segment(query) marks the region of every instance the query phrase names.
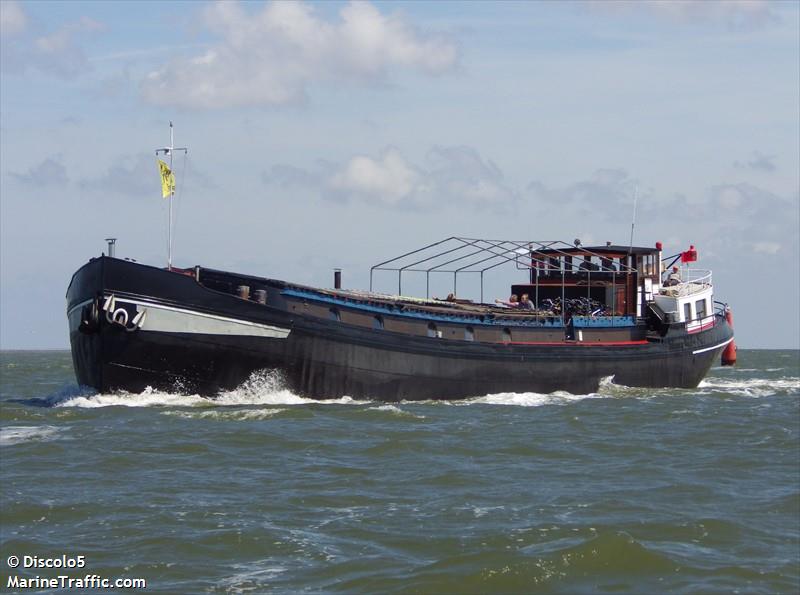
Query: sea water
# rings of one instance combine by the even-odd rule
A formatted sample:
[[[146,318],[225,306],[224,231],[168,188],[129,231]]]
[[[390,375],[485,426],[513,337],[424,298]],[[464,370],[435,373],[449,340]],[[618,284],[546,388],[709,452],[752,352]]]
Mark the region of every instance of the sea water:
[[[213,399],[148,390],[138,394],[100,394],[76,387],[69,352],[2,352],[0,363],[0,591],[25,591],[8,583],[13,578],[86,577],[146,579],[147,592],[226,592],[471,593],[475,592],[796,593],[800,588],[800,352],[740,350],[737,368],[714,367],[698,389],[639,389],[616,386],[610,378],[596,394],[491,394],[454,402],[408,402],[393,404],[346,398],[322,402],[293,395],[269,372]],[[80,568],[23,567],[35,557],[41,560],[84,560]]]

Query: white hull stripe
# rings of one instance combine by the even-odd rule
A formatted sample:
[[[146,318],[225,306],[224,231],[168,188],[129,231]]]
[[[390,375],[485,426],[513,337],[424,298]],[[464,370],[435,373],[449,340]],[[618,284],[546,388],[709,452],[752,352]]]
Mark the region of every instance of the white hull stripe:
[[[250,336],[259,336],[273,338],[285,338],[291,333],[289,329],[189,310],[156,303],[117,297],[114,301],[118,304],[126,303],[144,307],[148,313],[140,329],[146,331],[207,334]]]
[[[78,303],[67,311],[67,316],[70,316],[75,310],[84,306],[92,302],[94,300],[91,298]]]
[[[692,351],[693,355],[717,349],[717,348],[722,347],[733,341],[733,337],[721,343],[714,346],[705,348],[698,350]]]

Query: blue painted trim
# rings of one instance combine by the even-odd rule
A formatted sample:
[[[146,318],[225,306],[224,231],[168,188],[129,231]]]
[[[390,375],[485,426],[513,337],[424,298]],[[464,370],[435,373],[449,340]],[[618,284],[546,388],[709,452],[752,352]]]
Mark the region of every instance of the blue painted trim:
[[[420,311],[414,311],[400,310],[394,307],[365,303],[360,301],[337,297],[328,296],[306,291],[291,289],[281,290],[281,294],[304,299],[347,307],[359,310],[387,315],[444,322],[452,322],[462,324],[490,326],[528,327],[551,328],[563,328],[563,323],[560,317],[552,317],[532,318],[528,320],[518,320],[510,321],[501,317],[487,318],[482,320],[478,317],[469,315],[451,316]]]
[[[618,327],[629,327],[636,326],[636,322],[634,316],[598,316],[594,317],[588,316],[572,316],[573,323],[576,328],[585,328],[589,327],[593,328]]]

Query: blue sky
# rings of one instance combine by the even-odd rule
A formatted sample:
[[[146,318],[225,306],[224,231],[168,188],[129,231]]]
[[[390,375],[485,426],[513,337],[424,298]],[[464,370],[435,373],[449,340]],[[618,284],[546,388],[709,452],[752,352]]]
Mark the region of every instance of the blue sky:
[[[103,237],[118,236],[118,254],[155,265],[166,262],[166,203],[162,199],[152,150],[168,141],[168,121],[175,121],[177,144],[190,147],[188,163],[176,162],[179,187],[174,262],[180,266],[201,265],[329,286],[333,267],[343,267],[346,286],[366,287],[371,264],[447,236],[627,242],[635,188],[639,197],[636,243],[650,245],[660,239],[670,254],[696,244],[702,267],[714,269],[717,298],[732,304],[741,347],[798,348],[798,257],[800,253],[800,15],[797,2],[494,2],[264,3],[4,2],[0,3],[2,30],[0,87],[0,344],[4,348],[55,348],[68,346],[63,294],[73,271],[104,248]],[[489,279],[491,291],[503,296],[514,275]]]

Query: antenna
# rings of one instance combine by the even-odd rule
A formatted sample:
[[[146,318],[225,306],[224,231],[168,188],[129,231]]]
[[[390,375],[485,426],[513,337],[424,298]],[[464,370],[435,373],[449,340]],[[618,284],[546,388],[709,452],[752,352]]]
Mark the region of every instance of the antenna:
[[[636,212],[638,193],[638,185],[636,185],[634,189],[634,194],[633,211],[631,229],[630,241],[629,250],[629,254],[632,253],[632,249],[633,243],[635,222],[636,216]]]
[[[170,120],[170,143],[168,147],[156,149],[155,154],[158,155],[162,153],[169,156],[169,168],[172,173],[173,170],[173,153],[176,151],[183,151],[185,155],[189,152],[187,147],[174,147],[174,141],[173,124]],[[172,260],[172,238],[173,216],[173,205],[175,189],[173,184],[171,191],[169,206],[168,235],[168,270],[171,270]]]

